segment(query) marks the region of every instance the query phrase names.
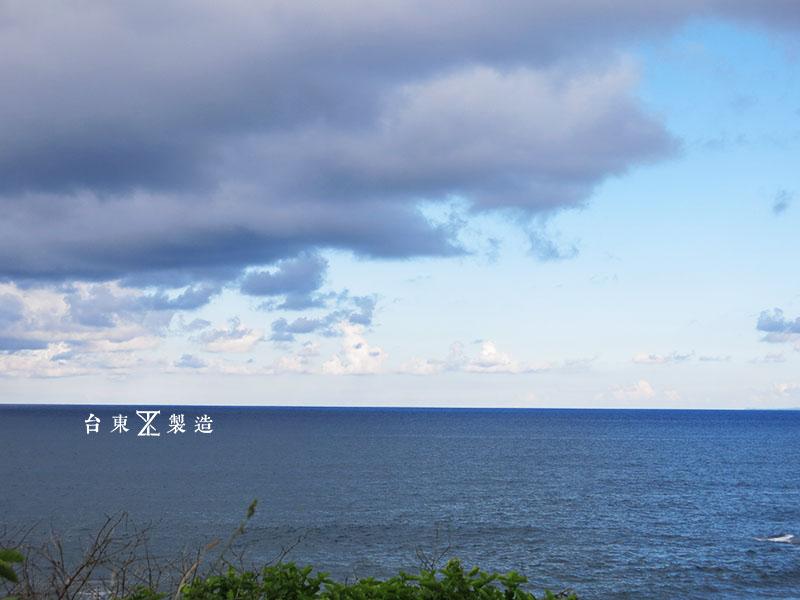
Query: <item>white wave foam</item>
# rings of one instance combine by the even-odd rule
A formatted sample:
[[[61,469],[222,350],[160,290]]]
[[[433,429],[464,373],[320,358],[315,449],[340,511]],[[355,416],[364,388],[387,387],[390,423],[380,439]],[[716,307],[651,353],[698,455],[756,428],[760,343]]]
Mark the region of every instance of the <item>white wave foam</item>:
[[[786,534],[788,535],[783,535],[766,538],[754,538],[758,541],[764,541],[782,543],[798,543],[795,540],[795,536],[791,534]]]

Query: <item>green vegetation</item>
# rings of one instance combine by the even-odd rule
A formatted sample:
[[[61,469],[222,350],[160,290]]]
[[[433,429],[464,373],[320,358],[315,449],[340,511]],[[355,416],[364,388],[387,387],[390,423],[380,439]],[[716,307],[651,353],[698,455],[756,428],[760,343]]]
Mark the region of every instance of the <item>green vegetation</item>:
[[[422,570],[418,576],[400,572],[399,576],[383,581],[367,578],[350,585],[332,582],[327,577],[327,573],[312,574],[311,567],[300,568],[290,563],[266,567],[260,575],[250,572],[241,573],[231,569],[227,573],[197,580],[182,590],[182,599],[190,600],[382,600],[536,600],[535,595],[520,588],[528,580],[513,571],[506,575],[490,574],[479,571],[478,566],[466,572],[458,559],[452,559],[443,569]],[[129,600],[155,600],[150,590],[142,589]],[[545,598],[552,600],[559,598],[575,598],[575,596],[555,595],[545,590]]]
[[[291,562],[282,562],[289,550],[259,571],[244,569],[239,555],[239,566],[234,566],[227,557],[236,539],[254,513],[256,501],[249,508],[246,517],[203,576],[198,573],[205,554],[220,543],[212,542],[190,559],[185,556],[172,560],[152,555],[147,548],[146,530],[132,528],[126,516],[107,519],[82,557],[70,563],[65,557],[60,538],[54,535],[43,547],[25,547],[26,561],[19,550],[0,550],[0,578],[15,596],[12,600],[87,600],[100,597],[115,600],[297,600],[536,600],[536,596],[522,588],[528,580],[514,571],[505,575],[482,572],[477,566],[467,571],[458,559],[451,559],[444,568],[436,568],[436,564],[446,553],[438,550],[438,530],[433,554],[427,555],[417,549],[423,566],[418,575],[399,572],[398,576],[385,580],[362,578],[353,583],[336,583],[324,571],[314,574],[311,567],[299,567]],[[578,599],[566,591],[555,595],[545,590],[544,599]],[[23,563],[20,578],[11,566],[10,562]]]
[[[18,551],[11,549],[0,550],[0,581],[5,580],[14,583],[19,583],[19,579],[11,563],[20,563],[24,561],[24,556]],[[14,597],[10,597],[5,600],[18,600]]]
[[[4,579],[16,583],[19,581],[13,567],[10,563],[21,562],[24,560],[24,556],[18,551],[11,549],[6,549],[4,550],[0,550],[0,579]]]

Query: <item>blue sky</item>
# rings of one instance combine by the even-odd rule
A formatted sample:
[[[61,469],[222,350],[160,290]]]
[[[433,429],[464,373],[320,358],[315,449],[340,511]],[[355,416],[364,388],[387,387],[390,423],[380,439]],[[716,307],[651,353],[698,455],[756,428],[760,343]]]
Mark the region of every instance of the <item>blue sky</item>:
[[[495,5],[477,1],[426,8],[422,3],[248,3],[143,3],[133,6],[86,2],[80,12],[54,4],[2,3],[0,129],[5,140],[0,160],[0,402],[57,403],[732,408],[800,408],[800,289],[797,276],[800,215],[800,9],[789,1],[760,6],[736,1],[652,3],[646,13],[627,1]]]

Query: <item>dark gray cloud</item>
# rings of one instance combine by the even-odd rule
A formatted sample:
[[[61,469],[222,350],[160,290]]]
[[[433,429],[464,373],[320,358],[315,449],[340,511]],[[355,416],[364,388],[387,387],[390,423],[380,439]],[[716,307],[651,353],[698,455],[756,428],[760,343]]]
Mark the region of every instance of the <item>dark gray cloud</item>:
[[[143,308],[153,310],[192,310],[203,306],[209,302],[212,297],[220,292],[220,286],[211,284],[199,284],[187,289],[175,298],[171,298],[163,291],[156,292],[155,294],[142,297],[140,303]]]
[[[318,255],[305,252],[294,258],[279,261],[274,271],[256,271],[248,273],[244,278],[241,284],[241,291],[246,294],[256,296],[273,296],[284,295],[298,303],[315,291],[323,284],[328,265],[327,260]]]
[[[295,340],[295,334],[302,334],[314,332],[321,329],[330,327],[331,323],[327,318],[319,319],[310,319],[301,317],[296,319],[290,323],[287,319],[283,318],[276,319],[271,325],[272,333],[269,339],[272,341],[282,342]]]
[[[22,350],[35,350],[47,348],[47,343],[39,340],[35,340],[31,339],[10,337],[0,335],[0,352],[8,352],[13,353]]]
[[[242,280],[239,290],[248,295],[257,296],[283,296],[283,301],[270,300],[262,304],[261,308],[265,310],[281,309],[286,310],[301,310],[324,307],[331,295],[316,292],[323,285],[329,262],[315,252],[302,252],[296,257],[279,261],[273,271],[251,271]]]
[[[304,310],[312,308],[320,308],[325,306],[326,295],[316,294],[298,294],[287,294],[283,302],[277,304],[273,303],[274,308],[289,310]]]
[[[0,206],[5,217],[0,223],[0,278],[19,279],[32,278],[58,280],[71,277],[87,280],[105,280],[123,277],[126,285],[161,285],[179,287],[200,280],[237,277],[244,265],[268,264],[297,255],[304,247],[345,247],[366,255],[394,257],[451,253],[457,250],[448,240],[452,233],[444,227],[432,227],[416,209],[383,201],[357,203],[345,208],[320,200],[295,202],[283,208],[279,201],[236,200],[219,192],[212,198],[191,201],[172,196],[104,198],[92,195],[0,197]]]
[[[183,266],[177,265],[167,269],[159,268],[157,270],[139,271],[127,274],[119,280],[119,284],[124,287],[155,287],[168,290],[194,285],[198,282],[214,283],[219,285],[237,279],[241,274],[242,270],[239,264],[226,266],[213,264],[213,257],[205,256],[209,259],[207,265],[199,266]]]
[[[749,0],[719,0],[706,3],[723,14],[743,23],[755,23],[789,33],[796,33],[800,25],[800,6],[795,0],[772,0],[768,2],[753,2]]]
[[[377,300],[375,296],[350,296],[346,291],[336,299],[339,306],[351,304],[350,307],[339,308],[320,318],[312,318],[300,317],[290,322],[282,317],[273,321],[271,325],[272,333],[269,340],[279,342],[289,342],[295,340],[295,334],[315,333],[326,336],[333,336],[340,335],[341,331],[335,326],[340,322],[344,321],[365,326],[369,326],[372,322]]]
[[[582,204],[602,180],[643,162],[659,160],[673,152],[677,143],[634,98],[635,67],[615,58],[615,46],[632,38],[664,34],[695,17],[720,17],[784,29],[798,27],[800,8],[788,0],[760,3],[738,0],[681,0],[642,3],[637,0],[513,1],[498,4],[487,0],[322,3],[243,0],[234,4],[181,0],[122,3],[87,0],[79,7],[48,1],[3,3],[0,43],[0,133],[0,279],[95,280],[124,279],[127,285],[155,285],[172,289],[201,281],[233,281],[245,267],[274,264],[315,248],[343,248],[366,256],[403,257],[459,253],[452,228],[432,225],[417,209],[418,200],[438,201],[461,193],[476,210],[517,210],[531,216]],[[183,299],[189,305],[202,301],[205,292],[197,291]],[[285,301],[300,306],[307,293]]]
[[[757,322],[756,329],[767,333],[762,339],[762,341],[777,343],[794,341],[800,338],[800,316],[793,320],[785,318],[783,310],[775,307],[772,312],[766,311],[761,312]]]

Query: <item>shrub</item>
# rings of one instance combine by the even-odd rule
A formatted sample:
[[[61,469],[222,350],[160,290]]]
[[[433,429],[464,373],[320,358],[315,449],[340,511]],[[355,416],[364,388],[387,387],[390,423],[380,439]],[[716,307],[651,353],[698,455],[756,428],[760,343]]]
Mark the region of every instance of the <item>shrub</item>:
[[[443,569],[423,570],[418,576],[402,572],[396,577],[383,581],[367,578],[350,585],[329,581],[327,573],[312,574],[312,567],[300,568],[291,563],[268,566],[259,574],[231,569],[225,574],[197,580],[182,589],[182,600],[536,600],[535,595],[520,588],[527,580],[515,572],[504,575],[483,573],[476,567],[466,573],[459,560],[453,558]],[[545,590],[545,599],[568,598],[575,600],[575,595],[555,594]],[[141,597],[132,598],[128,600],[141,600]]]
[[[435,566],[450,549],[449,545],[440,552],[437,526],[433,551],[426,553],[416,549],[423,566],[419,574],[401,573],[385,581],[365,577],[349,585],[332,581],[324,571],[313,574],[313,568],[282,562],[292,546],[259,572],[246,570],[239,554],[240,567],[235,567],[225,555],[233,552],[232,545],[254,513],[256,504],[255,500],[249,507],[245,518],[204,575],[198,573],[207,552],[220,543],[216,541],[197,551],[194,557],[183,554],[178,559],[152,555],[148,548],[147,528],[137,528],[124,514],[108,518],[96,535],[92,536],[82,556],[67,560],[62,543],[62,538],[54,533],[41,547],[16,544],[28,556],[19,578],[10,563],[23,562],[23,554],[16,550],[0,550],[0,584],[4,579],[15,585],[11,591],[20,590],[24,600],[84,600],[93,594],[114,600],[160,600],[168,596],[169,600],[537,600],[533,594],[522,587],[528,580],[514,571],[505,575],[484,573],[476,567],[466,572],[458,559],[449,560],[443,569]],[[555,594],[545,590],[545,600],[578,599],[566,591]]]

